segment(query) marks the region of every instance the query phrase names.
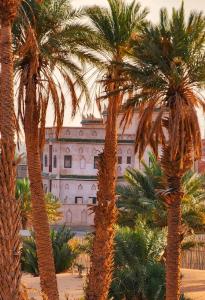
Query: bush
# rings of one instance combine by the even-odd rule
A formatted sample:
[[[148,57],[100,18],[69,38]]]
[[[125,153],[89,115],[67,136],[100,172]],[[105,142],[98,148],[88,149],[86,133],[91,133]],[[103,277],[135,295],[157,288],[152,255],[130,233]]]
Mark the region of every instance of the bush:
[[[58,230],[51,230],[51,238],[53,250],[55,267],[57,273],[63,272],[67,270],[71,267],[79,252],[77,248],[75,249],[70,247],[68,241],[74,237],[70,230],[65,227],[62,227]],[[33,233],[31,237],[23,239],[23,246],[22,250],[21,261],[22,271],[33,274],[35,276],[39,276],[38,263],[37,254],[36,250],[35,237]]]
[[[159,300],[163,299],[165,291],[165,270],[163,264],[160,263],[160,259],[165,247],[165,242],[166,236],[164,231],[151,230],[142,224],[139,224],[138,227],[133,230],[129,228],[118,228],[115,240],[115,263],[114,274],[109,296],[117,300],[126,299],[128,300],[136,298],[150,300]]]

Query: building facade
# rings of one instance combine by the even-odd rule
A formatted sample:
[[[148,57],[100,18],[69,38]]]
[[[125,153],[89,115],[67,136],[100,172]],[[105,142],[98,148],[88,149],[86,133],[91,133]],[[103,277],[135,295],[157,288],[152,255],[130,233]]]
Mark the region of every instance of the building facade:
[[[50,192],[60,199],[62,203],[63,217],[62,223],[72,226],[89,226],[93,225],[93,215],[90,210],[90,205],[96,205],[97,181],[97,164],[98,154],[103,150],[105,131],[106,113],[102,119],[97,119],[92,116],[84,117],[81,123],[82,127],[63,127],[57,140],[54,128],[46,128],[46,142],[42,158],[43,182],[45,191]],[[130,126],[123,132],[119,125],[118,146],[118,165],[117,169],[118,177],[118,183],[122,183],[125,170],[129,167],[140,167],[137,159],[134,153],[134,146],[137,117],[136,113]],[[118,120],[120,125],[121,115]]]

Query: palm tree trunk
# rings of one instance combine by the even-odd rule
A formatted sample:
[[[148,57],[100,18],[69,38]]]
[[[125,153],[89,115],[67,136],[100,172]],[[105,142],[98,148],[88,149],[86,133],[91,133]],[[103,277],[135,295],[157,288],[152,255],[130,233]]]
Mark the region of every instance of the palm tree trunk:
[[[19,233],[21,220],[20,215],[20,207],[15,198],[15,180],[16,176],[15,157],[15,124],[14,103],[13,80],[13,64],[12,43],[11,22],[1,22],[1,72],[0,109],[1,138],[0,149],[1,153],[0,158],[0,299],[5,300],[20,300],[20,281],[21,277],[20,262],[20,240]]]
[[[95,216],[94,220],[95,226],[95,235],[92,254],[91,257],[91,267],[88,279],[88,285],[86,293],[86,300],[108,300],[108,293],[112,278],[113,262],[114,242],[115,230],[114,226],[116,222],[117,214],[115,189],[116,191],[116,175],[117,153],[117,118],[119,106],[119,95],[109,100],[108,113],[107,118],[105,140],[104,152],[99,156],[98,189],[97,197],[98,203],[95,209]]]
[[[50,236],[50,231],[46,209],[41,172],[41,165],[39,145],[39,131],[38,127],[39,121],[39,115],[36,100],[36,89],[35,76],[28,74],[28,82],[26,88],[25,114],[24,127],[27,153],[28,169],[31,191],[32,213],[32,224],[34,228],[36,245],[37,249],[38,264],[40,276],[40,281],[42,290],[47,296],[49,300],[58,300],[59,298],[55,270],[52,247]]]
[[[167,245],[166,266],[166,300],[178,300],[180,296],[180,269],[181,247],[181,200],[179,195],[179,198],[169,205],[168,210],[168,232]]]

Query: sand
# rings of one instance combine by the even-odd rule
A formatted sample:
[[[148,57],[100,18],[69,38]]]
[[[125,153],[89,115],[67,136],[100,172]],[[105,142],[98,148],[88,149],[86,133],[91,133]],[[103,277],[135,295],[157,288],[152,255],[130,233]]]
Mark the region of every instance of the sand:
[[[183,269],[182,272],[183,276],[182,283],[182,291],[193,300],[205,300],[205,271],[197,270]],[[64,300],[66,299],[65,295],[67,295],[67,299],[72,300],[76,300],[80,299],[83,295],[83,289],[85,278],[79,278],[77,274],[66,273],[66,274],[57,274],[58,285],[60,296],[60,300]],[[33,277],[29,275],[24,275],[22,279],[23,284],[30,288],[39,289],[39,277]],[[36,299],[40,299],[39,297],[35,297]]]

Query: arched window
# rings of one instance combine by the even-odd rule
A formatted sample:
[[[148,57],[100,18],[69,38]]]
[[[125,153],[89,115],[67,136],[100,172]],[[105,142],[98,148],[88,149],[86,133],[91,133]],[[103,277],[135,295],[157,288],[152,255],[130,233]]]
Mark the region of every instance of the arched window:
[[[82,154],[83,152],[83,148],[81,148],[83,147],[79,148],[79,153]]]
[[[44,166],[47,167],[48,165],[48,158],[46,154],[44,157]]]
[[[70,148],[68,146],[66,149],[67,154],[68,153],[70,153]]]
[[[82,190],[83,188],[84,187],[80,184],[78,187],[78,190]]]
[[[96,190],[96,186],[93,184],[91,188],[91,190],[95,191]]]
[[[97,136],[97,133],[94,129],[92,132],[92,136]]]
[[[80,167],[81,169],[85,169],[86,167],[86,161],[84,157],[83,156],[80,160]]]

